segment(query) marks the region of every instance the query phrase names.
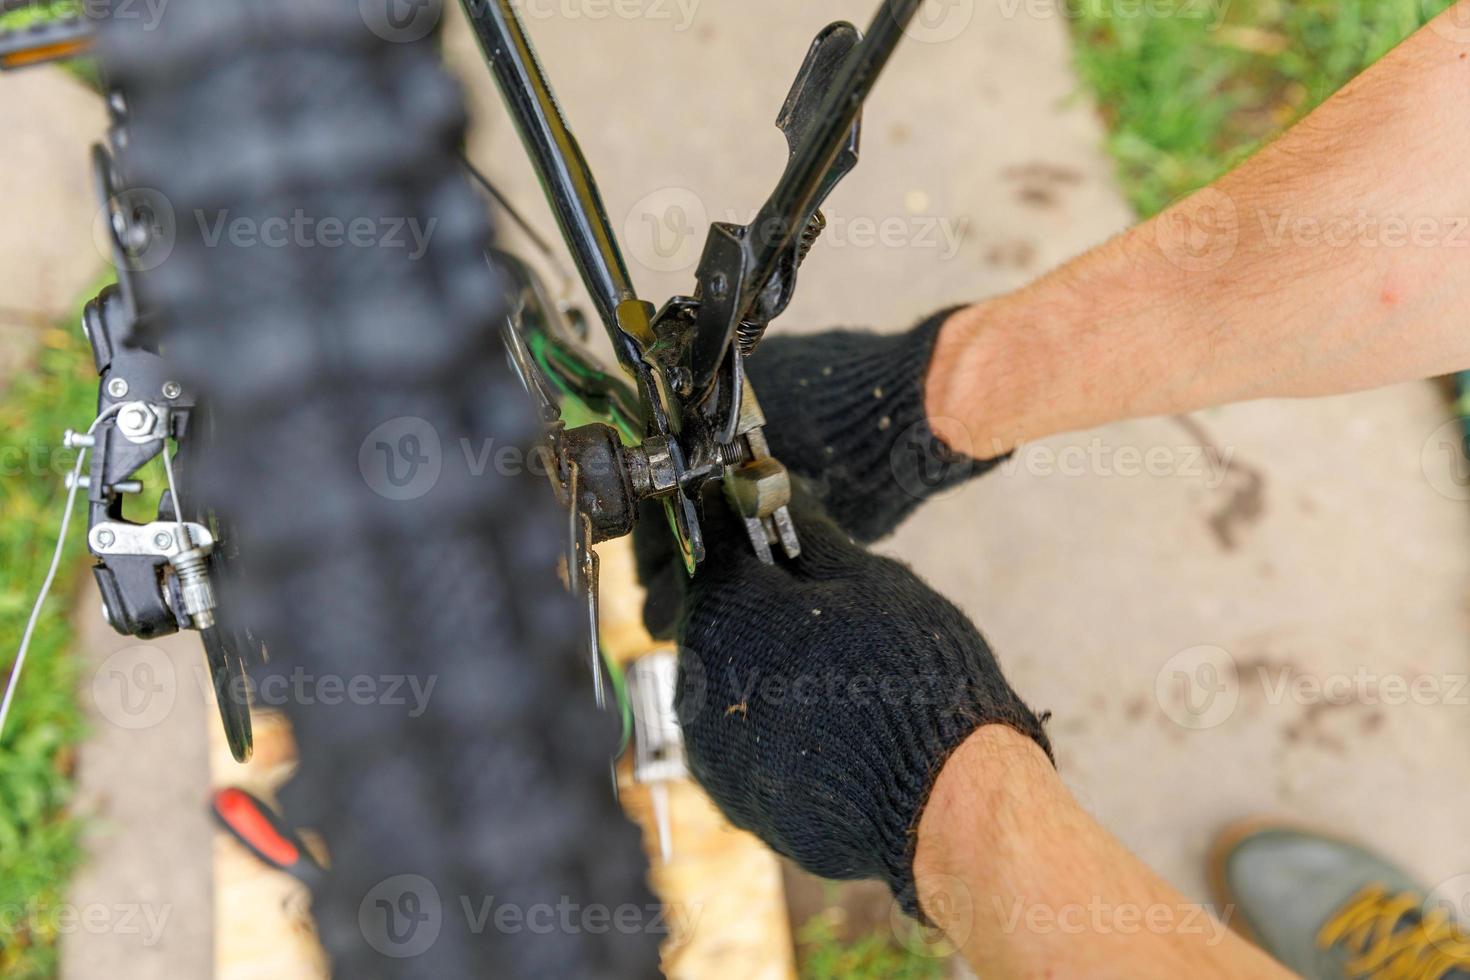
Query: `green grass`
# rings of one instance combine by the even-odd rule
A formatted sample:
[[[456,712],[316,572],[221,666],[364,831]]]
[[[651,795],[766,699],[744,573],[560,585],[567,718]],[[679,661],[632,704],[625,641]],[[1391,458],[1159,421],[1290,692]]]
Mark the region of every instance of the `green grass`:
[[[77,16],[82,13],[82,5],[79,0],[42,0],[44,1],[4,14],[0,14],[0,29],[7,30],[19,29],[37,23]]]
[[[42,0],[42,2],[0,15],[0,32],[18,30],[32,25],[49,21],[73,18],[83,13],[82,0]],[[80,57],[61,62],[62,66],[84,84],[95,89],[100,89],[96,65],[92,58]]]
[[[1108,128],[1108,144],[1124,193],[1142,218],[1156,213],[1177,197],[1209,183],[1341,87],[1433,15],[1449,5],[1450,0],[1157,0],[1149,5],[1126,0],[1069,0],[1076,62],[1085,85],[1092,90]],[[1134,12],[1141,8],[1175,13],[1146,16]]]
[[[911,951],[892,937],[876,934],[862,936],[850,941],[843,941],[828,916],[818,915],[801,928],[798,937],[799,973],[802,980],[941,980],[950,974],[948,959]]]
[[[50,977],[56,975],[56,914],[65,900],[66,883],[80,859],[77,819],[68,811],[75,746],[85,733],[77,698],[79,667],[71,652],[74,637],[67,617],[79,583],[85,582],[77,568],[85,546],[78,526],[85,521],[79,504],[65,551],[63,566],[36,630],[23,679],[0,748],[0,975],[10,980]],[[0,402],[0,607],[0,677],[6,676],[36,593],[50,560],[65,495],[62,479],[74,456],[56,447],[63,429],[84,427],[95,412],[96,378],[88,346],[73,321],[45,331],[35,364],[21,373]]]

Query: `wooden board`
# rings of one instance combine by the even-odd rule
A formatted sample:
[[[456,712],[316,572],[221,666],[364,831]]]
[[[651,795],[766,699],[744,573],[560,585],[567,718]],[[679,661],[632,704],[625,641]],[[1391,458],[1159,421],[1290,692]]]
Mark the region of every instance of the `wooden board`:
[[[755,837],[730,825],[698,786],[686,780],[668,785],[672,854],[669,863],[661,862],[650,787],[633,784],[626,760],[620,768],[620,797],[627,812],[642,827],[651,865],[651,883],[668,908],[673,931],[663,947],[663,970],[671,980],[741,977],[756,980],[787,980],[796,976],[794,953],[778,858]],[[637,584],[629,538],[600,545],[602,587],[600,591],[603,644],[610,658],[624,665],[667,646],[652,639],[643,628],[641,614],[643,591]]]

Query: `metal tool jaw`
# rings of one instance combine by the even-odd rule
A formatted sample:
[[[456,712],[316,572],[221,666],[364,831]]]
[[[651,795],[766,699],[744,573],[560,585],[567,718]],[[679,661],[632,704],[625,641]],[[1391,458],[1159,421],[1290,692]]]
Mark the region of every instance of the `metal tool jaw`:
[[[608,398],[606,376],[584,387],[572,376],[592,377],[573,352],[577,347],[545,312],[548,304],[523,266],[512,271],[524,300],[509,329],[511,358],[550,418],[564,418],[560,403],[575,398],[588,407],[638,406],[636,421],[625,410],[556,434],[557,473],[578,472],[576,493],[561,490],[587,518],[591,541],[629,533],[643,500],[659,500],[690,575],[706,557],[699,507],[709,482],[722,482],[726,501],[746,525],[754,552],[767,563],[800,555],[799,530],[790,516],[791,476],[770,450],[763,414],[743,367],[771,323],[792,301],[798,269],[827,224],[821,204],[858,162],[863,103],[917,8],[916,0],[884,0],[866,38],[848,22],[833,23],[816,36],[775,121],[787,139],[788,160],[777,185],[750,224],[714,223],[709,230],[692,294],[672,297],[659,311],[633,297],[619,258],[601,237],[583,235],[587,222],[604,217],[584,167],[577,182],[551,179],[553,205],[583,220],[561,222],[581,248],[573,253],[606,324],[619,361],[634,383],[624,397]],[[550,127],[567,147],[575,147],[560,118],[540,104],[529,109],[513,98],[533,147],[555,156],[537,137]],[[500,38],[511,25],[483,18],[480,26],[498,52]],[[597,205],[579,212],[572,204]]]

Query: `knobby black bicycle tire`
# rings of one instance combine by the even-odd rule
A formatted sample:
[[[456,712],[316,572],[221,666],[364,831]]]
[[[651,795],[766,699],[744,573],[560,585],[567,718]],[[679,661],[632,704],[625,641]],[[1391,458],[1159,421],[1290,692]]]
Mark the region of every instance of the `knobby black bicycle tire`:
[[[611,799],[607,764],[617,723],[592,704],[575,609],[554,574],[567,520],[531,467],[507,465],[502,448],[530,446],[537,435],[530,407],[507,366],[495,326],[505,304],[483,255],[489,223],[453,162],[464,124],[460,95],[439,66],[431,39],[393,42],[368,27],[358,0],[190,0],[166,6],[156,24],[121,13],[103,27],[100,50],[106,75],[126,93],[129,117],[122,178],[151,201],[162,242],[139,277],[140,304],[172,363],[213,407],[216,439],[192,476],[201,495],[237,529],[241,578],[229,601],[265,640],[272,658],[260,690],[276,680],[300,750],[300,768],[283,795],[287,818],[322,833],[333,864],[313,908],[338,978],[639,977],[655,975],[663,918],[648,887],[640,836]],[[387,241],[395,224],[412,246],[411,220],[428,236],[421,254]],[[343,239],[355,218],[369,222],[375,235]],[[316,226],[290,231],[295,214]]]

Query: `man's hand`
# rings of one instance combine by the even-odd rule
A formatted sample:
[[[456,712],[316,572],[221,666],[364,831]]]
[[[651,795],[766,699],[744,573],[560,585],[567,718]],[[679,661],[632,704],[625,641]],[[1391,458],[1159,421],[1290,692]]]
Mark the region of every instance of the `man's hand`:
[[[705,498],[703,522],[710,558],[688,581],[655,517],[645,522],[637,540],[640,574],[650,590],[648,616],[656,632],[676,626],[681,647],[677,705],[692,772],[731,821],[818,875],[834,878],[883,878],[911,913],[917,913],[912,874],[916,826],[934,781],[950,753],[981,725],[1006,725],[1051,751],[1040,720],[1009,686],[984,639],[963,614],[897,562],[868,553],[834,523],[798,481],[791,507],[804,547],[797,560],[766,566],[755,557],[742,527],[717,493]]]

